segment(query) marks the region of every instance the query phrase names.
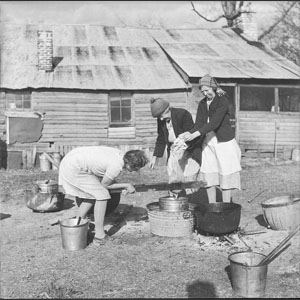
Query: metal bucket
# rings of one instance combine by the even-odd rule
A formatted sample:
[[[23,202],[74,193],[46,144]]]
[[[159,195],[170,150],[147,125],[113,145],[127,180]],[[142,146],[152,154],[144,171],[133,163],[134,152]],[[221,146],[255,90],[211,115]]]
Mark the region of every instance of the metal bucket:
[[[276,197],[265,201],[261,203],[265,220],[270,226],[274,230],[282,230],[293,229],[300,225],[300,198],[294,198],[287,195],[286,196]]]
[[[78,218],[73,218],[71,219],[67,219],[60,221],[60,225],[62,240],[62,245],[65,250],[77,250],[84,249],[87,245],[87,237],[89,225],[89,219],[81,219],[80,225],[76,225],[78,221]]]
[[[147,205],[148,212],[148,216],[149,220],[151,233],[161,236],[172,237],[184,237],[189,236],[193,233],[194,227],[194,217],[193,213],[189,210],[181,212],[173,212],[161,211],[159,207],[159,202],[155,202]]]
[[[45,155],[44,156],[43,154],[39,156],[40,163],[40,167],[41,171],[47,171],[51,170],[51,164],[48,159],[47,159]]]
[[[171,196],[165,196],[167,197],[163,197],[159,198],[159,202],[160,210],[172,212],[176,212],[185,211],[189,209],[188,198],[186,197],[178,197],[178,198]]]
[[[38,186],[37,192],[43,193],[56,194],[58,193],[58,182],[53,180],[46,180],[42,181],[35,181],[34,184]]]
[[[230,266],[231,284],[235,294],[244,297],[261,297],[265,295],[265,291],[267,276],[268,265],[257,266],[261,261],[266,256],[260,253],[252,252],[236,252],[231,254],[228,258],[230,262]]]

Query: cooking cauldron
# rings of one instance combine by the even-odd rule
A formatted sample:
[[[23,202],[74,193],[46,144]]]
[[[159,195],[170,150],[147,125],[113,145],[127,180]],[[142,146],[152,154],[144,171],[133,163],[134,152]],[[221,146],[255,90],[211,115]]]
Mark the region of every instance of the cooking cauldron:
[[[233,203],[228,203],[218,202],[216,203],[211,203],[201,204],[197,205],[194,209],[196,220],[196,229],[200,232],[204,232],[212,234],[219,235],[230,233],[234,231],[238,228],[240,220],[241,214],[241,205]]]

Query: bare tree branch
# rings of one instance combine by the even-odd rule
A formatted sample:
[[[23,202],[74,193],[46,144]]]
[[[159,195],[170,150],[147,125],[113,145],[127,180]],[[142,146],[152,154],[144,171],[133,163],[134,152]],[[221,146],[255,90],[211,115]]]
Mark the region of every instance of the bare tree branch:
[[[244,1],[240,1],[239,6],[239,10],[240,12],[244,4]]]
[[[196,10],[192,1],[191,2],[191,6],[192,4],[193,11],[195,11],[200,17],[209,22],[215,22],[219,20],[223,17],[225,16],[223,15],[222,15],[218,17],[214,20],[207,19],[207,18],[203,16]]]
[[[237,18],[243,13],[250,13],[248,12],[242,12],[242,8],[244,3],[244,1],[240,1],[239,4],[238,10],[236,12],[236,1],[221,1],[222,8],[224,12],[225,13],[221,15],[215,19],[209,19],[205,17],[196,10],[193,2],[191,0],[192,9],[195,13],[203,19],[209,22],[216,22],[222,18],[224,18],[226,19],[229,26],[232,26],[232,21]]]
[[[260,40],[266,36],[268,34],[281,22],[282,22],[291,9],[296,5],[298,1],[294,1],[290,6],[283,14],[273,25],[269,27],[269,29],[263,32],[258,38],[258,40]]]

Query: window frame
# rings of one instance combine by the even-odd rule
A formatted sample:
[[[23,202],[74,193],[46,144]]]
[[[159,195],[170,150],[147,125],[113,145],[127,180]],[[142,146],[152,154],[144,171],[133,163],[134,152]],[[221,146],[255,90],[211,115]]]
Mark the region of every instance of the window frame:
[[[300,86],[296,85],[277,85],[271,84],[273,85],[257,84],[239,84],[239,111],[250,113],[253,112],[261,112],[266,113],[268,112],[278,114],[278,113],[283,114],[299,114],[300,112],[290,111],[280,111],[279,106],[280,106],[279,99],[279,89],[282,88],[289,88],[300,89]],[[246,87],[273,88],[274,90],[274,104],[273,102],[274,107],[274,111],[272,110],[268,111],[258,110],[242,110],[241,107],[241,89],[242,87]]]
[[[134,109],[133,96],[133,92],[129,91],[113,91],[109,93],[108,97],[108,101],[109,121],[109,128],[128,127],[129,127],[133,126],[134,122]],[[120,106],[118,106],[120,110],[120,121],[112,121],[112,108],[115,107],[111,105],[113,100],[119,100],[120,102]],[[122,108],[127,107],[126,105],[122,106],[122,101],[127,101],[125,100],[130,100],[130,120],[126,122],[125,121],[121,122],[122,116]],[[113,96],[113,94],[119,94],[119,99],[117,95]]]
[[[14,91],[6,90],[5,92],[4,90],[5,98],[5,110],[7,111],[24,112],[29,111],[33,111],[32,95],[32,91],[28,90],[22,90]],[[21,101],[20,100],[22,101],[22,107],[17,107],[17,101]],[[28,102],[30,103],[30,107],[24,107],[24,102]],[[14,99],[8,99],[8,95],[14,95]],[[23,99],[16,99],[16,95],[20,95],[22,96],[21,98]],[[24,99],[25,97],[25,95],[29,95],[29,99]],[[14,102],[15,107],[14,107],[9,104],[13,104]]]

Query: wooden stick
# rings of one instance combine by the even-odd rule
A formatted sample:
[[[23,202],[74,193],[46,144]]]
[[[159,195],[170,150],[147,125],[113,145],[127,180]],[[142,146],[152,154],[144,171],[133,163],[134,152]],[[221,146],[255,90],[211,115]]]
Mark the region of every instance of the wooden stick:
[[[258,266],[262,266],[262,265],[270,263],[271,259],[277,254],[279,253],[279,252],[288,241],[299,231],[300,227],[300,225],[290,233],[279,245],[264,258],[258,265]]]
[[[168,182],[157,183],[151,184],[153,183],[145,184],[134,184],[134,186],[136,190],[136,192],[145,192],[152,189],[157,191],[168,190],[180,190],[189,188],[193,188],[198,189],[202,187],[206,186],[206,182],[202,181],[188,181],[190,182],[186,182],[166,183]],[[111,194],[112,193],[118,193],[122,192],[123,189],[110,189]]]
[[[258,197],[260,195],[266,191],[267,190],[264,190],[258,193],[252,198],[248,200],[248,203],[252,202],[252,201]]]
[[[59,164],[49,155],[45,152],[43,152],[44,156],[55,166],[58,168],[59,168]]]
[[[32,166],[34,167],[35,166],[36,154],[37,151],[35,150],[37,150],[36,147],[36,146],[33,147],[32,158]]]
[[[274,160],[276,163],[277,159],[277,130],[281,129],[280,128],[279,121],[276,120],[275,123],[275,131],[274,146]]]
[[[27,169],[27,155],[26,150],[22,150],[22,157],[23,169]]]

